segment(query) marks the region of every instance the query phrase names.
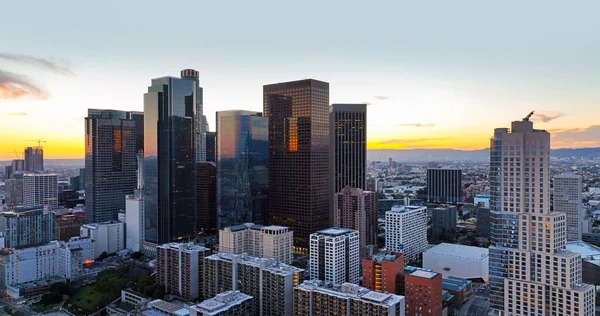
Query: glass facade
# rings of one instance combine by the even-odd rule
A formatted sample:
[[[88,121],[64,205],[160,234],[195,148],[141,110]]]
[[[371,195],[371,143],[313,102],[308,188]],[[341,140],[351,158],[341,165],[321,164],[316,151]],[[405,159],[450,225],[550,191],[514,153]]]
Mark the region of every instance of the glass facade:
[[[329,83],[308,79],[297,81],[267,85],[263,86],[264,115],[269,118],[269,216],[272,224],[290,227],[294,232],[295,251],[299,253],[308,252],[309,235],[328,226],[331,197],[329,163]]]
[[[151,80],[152,84],[144,96],[144,184],[145,236],[146,242],[157,244],[163,244],[168,242],[189,239],[195,237],[196,213],[196,150],[195,114],[198,83],[192,79],[182,79],[170,77],[164,77]]]
[[[125,196],[133,193],[136,187],[136,168],[137,164],[136,155],[137,151],[136,144],[136,121],[127,119],[127,112],[114,110],[88,109],[88,115],[85,119],[86,136],[85,141],[85,171],[84,182],[86,194],[86,222],[91,223],[117,220],[119,210],[125,209]]]
[[[218,206],[219,228],[251,222],[258,224],[267,224],[269,180],[268,149],[268,118],[263,117],[261,113],[248,111],[223,111],[217,113],[217,150]]]

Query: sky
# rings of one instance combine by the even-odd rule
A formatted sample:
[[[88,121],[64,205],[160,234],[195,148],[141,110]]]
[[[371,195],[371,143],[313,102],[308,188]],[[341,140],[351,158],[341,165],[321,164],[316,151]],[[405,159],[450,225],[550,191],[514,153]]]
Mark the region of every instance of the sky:
[[[495,127],[505,127],[536,109],[535,126],[551,131],[553,148],[578,147],[600,147],[600,27],[599,1],[377,1],[303,1],[291,3],[276,1],[92,1],[7,1],[1,5],[0,34],[0,159],[14,159],[27,146],[36,146],[36,139],[42,139],[46,158],[84,158],[84,118],[88,108],[143,110],[143,96],[153,77],[178,76],[181,69],[192,68],[200,71],[200,82],[204,90],[204,110],[213,131],[216,111],[236,109],[262,110],[262,85],[311,78],[330,82],[330,103],[368,103],[368,148],[387,149],[432,148],[476,149],[487,148]]]

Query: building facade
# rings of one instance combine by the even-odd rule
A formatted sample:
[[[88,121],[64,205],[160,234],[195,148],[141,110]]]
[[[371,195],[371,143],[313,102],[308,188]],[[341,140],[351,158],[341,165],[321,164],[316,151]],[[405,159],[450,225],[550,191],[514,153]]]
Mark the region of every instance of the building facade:
[[[219,229],[249,222],[260,224],[266,224],[268,219],[269,163],[268,145],[269,119],[265,117],[259,112],[235,110],[233,111],[220,111],[216,113],[217,123],[217,161]]]
[[[489,250],[485,248],[462,245],[456,244],[442,243],[427,250],[423,254],[423,268],[430,269],[441,274],[445,277],[451,276],[473,280],[481,280],[487,283],[489,280]]]
[[[293,233],[287,227],[277,226],[266,226],[250,223],[232,226],[224,228],[219,231],[219,251],[235,254],[239,254],[246,253],[251,256],[261,258],[273,258],[285,264],[291,264],[293,259]]]
[[[553,182],[553,210],[556,212],[561,212],[567,214],[567,241],[581,241],[582,233],[582,225],[584,212],[582,206],[582,176],[571,174],[562,174],[554,177]]]
[[[208,162],[212,162],[216,163],[217,162],[216,158],[217,154],[216,147],[217,137],[217,133],[215,132],[207,132],[206,135],[206,159]]]
[[[12,178],[5,180],[5,204],[8,206],[18,206],[23,205],[23,179],[18,179]]]
[[[195,147],[196,151],[196,162],[207,162],[206,141],[206,134],[208,130],[208,125],[206,117],[203,113],[203,88],[199,84],[199,72],[193,69],[185,69],[181,71],[181,79],[192,80],[196,82],[195,112],[195,121],[194,119],[196,135],[196,143]]]
[[[442,315],[442,274],[419,269],[405,275],[405,296],[406,302],[405,311],[407,316],[433,316]]]
[[[196,227],[198,234],[207,235],[217,235],[217,169],[214,162],[198,162],[196,165],[196,194],[197,222]]]
[[[197,117],[196,112],[199,91],[198,80],[192,76],[183,78],[165,77],[153,79],[152,83],[144,97],[144,188],[145,242],[152,245],[159,245],[174,241],[188,240],[196,236],[196,134]]]
[[[534,129],[528,115],[524,120],[512,122],[511,128],[497,128],[491,141],[490,158],[490,188],[491,228],[490,265],[491,309],[506,315],[572,314],[593,315],[595,294],[593,287],[582,283],[580,255],[566,250],[566,213],[550,212],[550,180],[549,171],[550,135],[547,131]]]
[[[266,85],[263,87],[264,109],[264,116],[269,118],[269,216],[272,224],[289,227],[294,233],[295,252],[307,254],[309,246],[309,235],[315,231],[326,228],[329,222],[331,197],[329,165],[329,83],[308,79],[304,80]]]
[[[115,253],[120,250],[125,249],[125,223],[116,221],[109,221],[111,222],[96,223],[88,224],[81,226],[80,233],[81,237],[87,237],[93,240],[94,244],[94,258],[98,258],[103,253],[110,254]]]
[[[47,206],[52,209],[58,207],[58,190],[57,175],[48,173],[25,173],[23,176],[23,206],[28,207]]]
[[[361,260],[362,272],[362,285],[367,288],[373,291],[385,293],[398,293],[397,280],[398,274],[404,273],[404,255],[401,253],[380,253],[374,255],[369,258],[364,258]]]
[[[54,226],[54,240],[68,241],[72,237],[80,236],[80,227],[86,223],[86,219],[84,211],[80,209],[63,213],[58,213],[55,215]]]
[[[458,203],[463,201],[462,169],[444,168],[427,168],[427,198],[429,202],[440,203]]]
[[[24,149],[24,171],[31,172],[40,172],[44,170],[43,159],[43,147],[28,147]]]
[[[135,122],[135,143],[136,153],[139,154],[144,151],[144,113],[136,111],[127,111],[126,114],[126,118]]]
[[[118,211],[125,209],[125,195],[133,193],[136,186],[136,121],[127,118],[127,112],[123,111],[99,109],[88,109],[88,115],[85,119],[85,190],[86,218],[88,223],[116,220]]]
[[[55,221],[54,214],[50,212],[45,212],[43,208],[38,207],[30,208],[20,207],[8,212],[4,212],[0,213],[0,248],[24,248],[46,244],[54,239],[54,229]]]
[[[439,241],[442,240],[453,241],[456,229],[457,217],[457,207],[450,205],[445,205],[431,209],[431,213],[432,223],[431,227],[433,240]]]
[[[376,192],[368,191],[364,191],[360,189],[347,186],[340,191],[334,194],[333,212],[333,216],[334,227],[347,228],[359,231],[360,235],[360,242],[361,256],[365,255],[367,250],[367,245],[377,245],[378,224],[377,205],[377,196]]]
[[[428,244],[427,235],[427,211],[426,207],[414,206],[397,206],[386,212],[385,217],[386,229],[385,234],[386,250],[396,252],[404,252],[405,263],[417,259],[425,250]]]
[[[210,249],[190,243],[169,243],[157,247],[156,262],[156,279],[157,283],[164,287],[165,293],[173,294],[190,300],[194,300],[203,297],[204,287],[204,259],[210,255]]]
[[[349,283],[358,284],[360,277],[360,243],[359,232],[355,230],[344,228],[328,228],[317,232],[310,235],[310,278],[314,280],[321,280],[335,284]]]

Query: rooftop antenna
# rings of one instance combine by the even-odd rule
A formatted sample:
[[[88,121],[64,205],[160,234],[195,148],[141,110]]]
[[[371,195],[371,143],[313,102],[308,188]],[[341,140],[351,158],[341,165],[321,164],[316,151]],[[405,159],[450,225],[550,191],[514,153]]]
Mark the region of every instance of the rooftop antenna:
[[[535,111],[531,111],[527,116],[523,118],[523,121],[529,121],[530,118],[534,115]]]

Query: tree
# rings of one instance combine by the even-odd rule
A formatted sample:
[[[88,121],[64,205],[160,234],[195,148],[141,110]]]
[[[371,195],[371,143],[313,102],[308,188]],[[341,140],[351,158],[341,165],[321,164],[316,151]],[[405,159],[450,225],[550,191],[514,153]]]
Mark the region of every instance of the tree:
[[[97,259],[97,261],[101,261],[107,258],[108,258],[108,254],[105,250],[104,252],[102,252],[100,256]]]
[[[49,305],[61,302],[63,297],[64,296],[60,293],[56,292],[50,292],[48,293],[43,295],[40,302],[44,305]]]
[[[11,315],[13,311],[11,307],[7,305],[6,304],[3,308],[3,309],[7,314]]]
[[[50,286],[50,292],[54,292],[59,293],[62,295],[69,295],[71,290],[71,287],[67,284],[63,282],[57,282],[59,283],[55,283]]]
[[[143,258],[144,256],[145,255],[141,252],[137,251],[138,252],[133,252],[130,256],[132,259],[139,260]]]

